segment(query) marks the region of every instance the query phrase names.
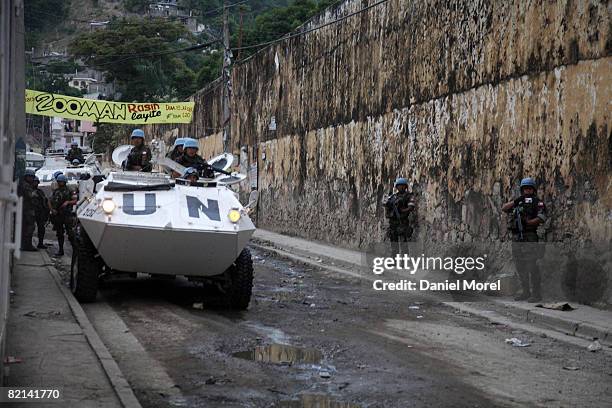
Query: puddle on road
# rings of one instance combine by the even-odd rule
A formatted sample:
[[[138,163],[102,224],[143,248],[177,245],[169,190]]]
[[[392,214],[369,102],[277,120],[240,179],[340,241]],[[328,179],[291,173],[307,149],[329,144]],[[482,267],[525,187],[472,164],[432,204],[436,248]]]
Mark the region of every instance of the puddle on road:
[[[360,408],[360,406],[352,403],[338,401],[326,395],[310,394],[302,394],[300,400],[290,401],[280,401],[279,406],[283,408]]]
[[[273,345],[259,346],[252,350],[238,352],[231,354],[235,357],[255,361],[280,364],[318,364],[323,357],[321,352],[315,349],[301,348],[280,344],[271,344]]]

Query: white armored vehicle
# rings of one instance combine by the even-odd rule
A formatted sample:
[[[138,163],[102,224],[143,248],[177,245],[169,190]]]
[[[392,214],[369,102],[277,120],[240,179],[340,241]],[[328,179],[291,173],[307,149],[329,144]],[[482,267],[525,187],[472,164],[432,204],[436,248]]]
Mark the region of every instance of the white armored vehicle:
[[[228,185],[244,179],[244,175],[228,173],[224,171],[213,179],[200,179],[195,186],[182,179],[173,179],[167,174],[124,171],[113,171],[93,189],[93,182],[88,182],[90,194],[85,193],[77,210],[79,223],[78,236],[71,274],[71,287],[78,300],[85,302],[95,301],[100,278],[123,273],[145,273],[154,276],[184,276],[193,281],[216,284],[225,294],[230,308],[246,309],[250,301],[253,275],[252,258],[246,246],[256,227],[248,216],[249,207],[256,203],[256,192],[252,193],[249,204],[244,208]],[[225,160],[226,168],[232,165]]]
[[[63,156],[46,156],[44,162],[43,166],[36,171],[36,176],[40,179],[39,187],[49,198],[52,193],[54,181],[53,174],[60,170],[67,178],[69,188],[76,189],[78,185],[78,181],[85,177],[90,178],[101,174],[101,169],[95,155],[86,156],[85,164],[73,165],[67,162]]]

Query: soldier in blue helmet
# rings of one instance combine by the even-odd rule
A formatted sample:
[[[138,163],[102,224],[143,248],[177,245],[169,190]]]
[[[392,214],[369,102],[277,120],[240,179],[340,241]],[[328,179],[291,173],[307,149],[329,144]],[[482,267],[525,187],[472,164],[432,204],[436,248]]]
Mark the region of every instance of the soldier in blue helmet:
[[[38,177],[34,177],[33,184],[32,184],[34,191],[34,199],[33,201],[35,213],[35,220],[37,228],[38,243],[37,248],[41,249],[45,248],[44,240],[46,225],[49,218],[49,214],[50,210],[49,206],[49,202],[44,192],[38,188],[39,182]]]
[[[412,194],[408,192],[408,181],[404,178],[397,178],[394,185],[396,192],[390,195],[385,203],[385,215],[389,222],[387,232],[387,237],[391,243],[391,249],[394,254],[400,253],[399,242],[407,242],[411,239],[413,232],[414,213],[416,205]]]
[[[509,228],[513,235],[513,243],[535,243],[539,241],[537,230],[538,226],[546,221],[546,208],[544,202],[536,196],[536,183],[532,177],[523,178],[520,184],[520,196],[504,204],[501,210],[511,215],[509,219]],[[540,257],[538,245],[513,244],[513,256],[518,276],[521,286],[521,293],[515,296],[515,300],[527,300],[534,303],[541,301],[541,275],[536,261]]]
[[[192,167],[199,171],[202,177],[207,178],[214,178],[215,174],[211,167],[202,157],[197,154],[199,148],[198,143],[195,139],[188,138],[184,141],[183,154],[175,161],[185,167]]]
[[[195,168],[191,167],[187,167],[189,168],[186,168],[184,174],[183,173],[183,178],[189,181],[192,186],[196,184],[198,181],[199,175],[198,177],[198,172]]]
[[[183,154],[183,148],[184,142],[188,139],[186,138],[177,138],[174,143],[172,151],[168,153],[167,157],[174,161],[177,161],[179,157]]]
[[[32,245],[32,240],[35,227],[35,202],[36,194],[33,186],[35,177],[35,172],[30,169],[26,169],[22,179],[18,186],[18,194],[22,199],[22,225],[21,246],[21,250],[26,251],[34,251],[38,250]]]
[[[64,256],[64,233],[66,233],[70,242],[74,247],[74,234],[73,230],[75,222],[74,215],[72,210],[77,201],[77,197],[76,193],[70,190],[67,185],[67,180],[66,176],[62,174],[57,177],[58,188],[53,193],[50,200],[51,208],[51,213],[53,218],[58,241],[58,252],[54,255],[59,256]]]
[[[145,135],[143,130],[139,129],[134,129],[131,135],[131,142],[134,147],[131,150],[125,162],[125,170],[132,171],[152,172],[152,166],[151,162],[152,156],[151,151],[148,146],[145,145],[144,141]]]

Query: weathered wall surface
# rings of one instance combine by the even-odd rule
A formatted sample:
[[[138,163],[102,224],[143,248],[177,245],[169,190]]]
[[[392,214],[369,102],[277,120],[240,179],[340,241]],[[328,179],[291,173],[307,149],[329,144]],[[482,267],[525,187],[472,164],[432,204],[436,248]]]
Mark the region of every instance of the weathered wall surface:
[[[236,153],[242,145],[256,151],[260,197],[258,218],[260,227],[357,248],[382,239],[384,223],[381,203],[397,174],[410,178],[419,202],[419,238],[430,240],[504,240],[507,235],[499,207],[516,192],[516,185],[522,176],[536,176],[552,217],[546,227],[547,240],[612,242],[612,58],[611,5],[606,1],[419,1],[391,0],[339,23],[269,47],[233,68],[232,148]],[[209,135],[199,129],[220,127],[218,97],[196,96],[196,123],[180,129],[181,134]],[[360,0],[347,0],[306,24],[304,30],[329,22],[371,4]],[[220,148],[218,131],[210,144]]]

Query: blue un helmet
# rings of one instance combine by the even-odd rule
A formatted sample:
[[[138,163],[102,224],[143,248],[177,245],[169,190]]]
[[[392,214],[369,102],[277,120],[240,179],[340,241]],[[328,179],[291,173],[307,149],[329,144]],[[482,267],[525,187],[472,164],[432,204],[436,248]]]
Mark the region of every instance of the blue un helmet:
[[[57,180],[57,178],[58,176],[63,174],[63,172],[58,170],[59,171],[54,172],[53,174],[53,178]]]
[[[400,178],[402,177],[398,178],[397,178],[395,182],[395,187],[400,186],[398,185],[403,185],[408,186],[408,182],[406,178]]]
[[[183,148],[185,149],[190,148],[195,148],[196,150],[200,149],[196,140],[191,138],[186,138],[184,142]]]
[[[131,139],[138,138],[144,139],[145,138],[145,134],[143,130],[141,129],[134,129],[131,134]]]
[[[35,173],[34,171],[30,169],[26,169],[24,173],[24,177],[28,176],[35,177]]]
[[[185,141],[188,138],[177,138],[174,143],[173,147],[182,146],[183,146]]]
[[[192,167],[189,167],[185,169],[183,176],[183,178],[186,178],[192,175],[196,175],[197,177],[197,171],[196,169]]]
[[[75,141],[74,140],[71,144],[71,147],[78,147],[78,143]]]
[[[80,161],[77,159],[73,159],[72,161],[72,165],[76,166],[79,165],[80,165]]]
[[[61,174],[57,176],[56,180],[59,184],[59,182],[63,182],[66,183],[67,181],[67,177],[65,175]]]
[[[532,187],[535,191],[536,187],[536,183],[534,179],[530,177],[526,177],[521,180],[520,187],[521,191],[524,187]]]

